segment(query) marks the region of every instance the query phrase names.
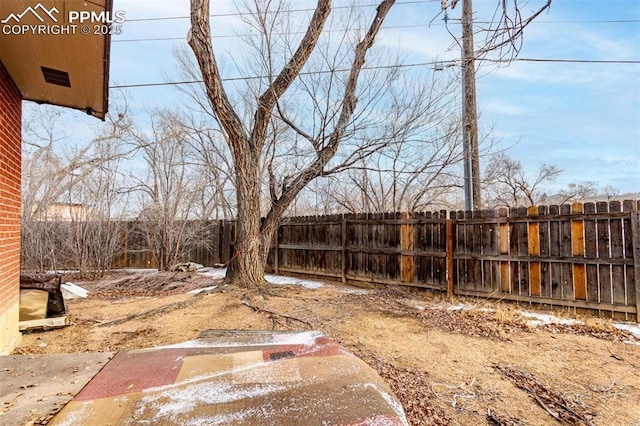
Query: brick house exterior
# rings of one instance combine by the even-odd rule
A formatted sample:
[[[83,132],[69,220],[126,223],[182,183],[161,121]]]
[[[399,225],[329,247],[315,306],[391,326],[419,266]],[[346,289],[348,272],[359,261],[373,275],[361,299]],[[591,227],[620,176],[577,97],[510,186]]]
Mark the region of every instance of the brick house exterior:
[[[21,135],[22,99],[19,91],[4,66],[0,62],[0,354],[5,354],[12,350],[19,340],[18,323],[19,315],[20,236],[21,200]]]
[[[103,121],[108,111],[108,90],[111,36],[102,32],[78,33],[67,31],[47,33],[31,32],[29,28],[54,28],[67,26],[70,11],[84,11],[95,17],[111,16],[113,9],[113,0],[65,0],[63,8],[58,0],[0,0],[0,227],[0,355],[9,354],[19,342],[21,229],[22,101],[31,101],[41,104],[49,104],[81,111]],[[15,27],[25,29],[22,33],[8,30]]]

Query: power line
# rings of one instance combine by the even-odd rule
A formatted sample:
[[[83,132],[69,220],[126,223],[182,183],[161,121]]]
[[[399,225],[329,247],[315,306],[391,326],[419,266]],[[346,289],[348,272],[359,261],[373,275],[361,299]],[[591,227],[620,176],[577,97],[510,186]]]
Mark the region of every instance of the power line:
[[[618,19],[614,20],[581,20],[559,21],[543,21],[545,20],[536,21],[537,24],[558,24],[562,25],[567,24],[608,24],[631,23],[639,23],[640,19]],[[190,19],[190,16],[173,16],[171,17],[163,17],[141,18],[127,19],[126,23],[137,22],[159,21],[166,20],[175,20]],[[231,13],[227,14],[209,15],[213,18],[228,17],[239,16],[244,14]],[[490,21],[473,20],[474,24],[490,24]],[[291,10],[285,12],[295,12],[308,11],[300,9],[301,10]],[[432,24],[432,26],[443,26],[446,24]],[[457,23],[458,19],[450,19],[452,22]],[[309,11],[313,11],[310,8]]]
[[[616,19],[614,20],[586,20],[564,21],[535,21],[538,23],[557,24],[601,23],[639,23],[640,19]],[[126,22],[140,22],[190,19],[190,15],[179,16],[157,17],[127,19]],[[232,12],[228,13],[209,14],[209,18],[239,17],[240,16],[251,16],[252,12]],[[370,4],[333,6],[331,10],[378,7],[379,3],[372,3]],[[406,5],[419,4],[438,3],[442,0],[415,0],[411,1],[400,1],[395,3],[395,5]],[[266,13],[290,13],[313,12],[316,8],[301,8],[299,9],[292,9],[280,10]],[[473,20],[474,24],[489,24],[492,22],[486,21],[481,21]]]
[[[485,58],[483,61],[498,63],[499,62],[509,62],[513,61],[532,62],[540,62],[563,63],[582,63],[605,64],[640,64],[640,60],[600,60],[578,59],[556,59],[534,58],[516,58],[512,60],[494,60]]]
[[[190,16],[172,16],[168,17],[163,17],[141,18],[127,19],[127,22],[139,22],[152,21],[173,20],[190,19]],[[253,13],[234,12],[232,13],[209,14],[210,18],[230,17],[245,16],[251,16]],[[343,9],[347,9],[372,7],[376,7],[380,4],[377,3],[373,4],[354,5],[338,6],[333,6],[331,10]],[[397,5],[421,4],[440,2],[440,0],[417,0],[415,1],[402,1],[394,3]],[[298,9],[279,10],[276,12],[269,12],[272,13],[287,13],[310,12],[315,11],[315,8],[302,8]]]
[[[161,86],[171,86],[191,84],[198,84],[203,82],[203,80],[186,80],[188,81],[170,82],[145,83],[124,85],[110,86],[109,89],[135,88]],[[375,70],[397,68],[409,68],[447,63],[453,64],[456,61],[434,61],[432,62],[427,62],[408,64],[391,65],[371,67],[363,67],[362,70]],[[345,68],[343,69],[316,71],[302,72],[298,75],[315,75],[328,74],[342,72],[349,72],[350,69]],[[247,76],[245,77],[233,77],[223,78],[222,81],[242,81],[268,78],[268,76]]]
[[[621,19],[617,20],[586,20],[564,21],[549,21],[539,20],[541,21],[535,20],[536,24],[598,24],[621,23],[639,23],[640,19]],[[485,23],[484,21],[480,23]]]
[[[609,20],[571,21],[536,21],[536,24],[603,24],[636,23],[640,23],[640,19],[632,19],[630,20]],[[112,38],[111,43],[117,43],[139,42],[154,41],[174,41],[185,40],[186,36],[181,36],[179,37],[162,37],[148,38],[126,39],[116,39]],[[417,28],[421,28],[425,27],[425,24],[412,24],[408,25],[383,26],[383,29],[396,29]],[[212,35],[211,39],[234,38],[239,37],[239,34],[229,34],[225,35]],[[474,24],[490,24],[490,21],[474,21]],[[329,32],[342,32],[346,30],[341,29],[339,30],[326,30]],[[437,23],[436,24],[432,24],[429,26],[444,26],[444,23]],[[168,17],[165,19],[182,19],[182,17]],[[450,19],[450,23],[459,24],[456,20]],[[304,34],[304,32],[294,32],[291,34]],[[150,20],[161,18],[148,18]],[[136,20],[127,20],[127,22],[134,21]]]
[[[115,40],[112,38],[111,43],[121,42],[132,42],[155,41],[167,41],[186,40],[186,35],[181,37],[170,37],[148,38],[133,39]],[[383,26],[383,29],[393,29],[416,28],[420,28],[426,26],[423,24],[416,24],[412,25]],[[234,34],[232,35],[212,35],[211,37],[212,39],[221,38],[236,38],[240,36],[245,36],[249,34]],[[343,32],[348,30],[340,29],[336,29],[332,30],[326,30],[326,32]],[[291,34],[305,34],[304,30],[299,32],[291,32]]]
[[[613,64],[640,64],[640,60],[594,60],[572,59],[557,59],[535,58],[516,58],[510,61],[534,62],[545,63],[568,63]],[[109,86],[110,89],[139,88],[147,87],[168,86],[173,86],[203,83],[203,80],[187,80],[185,81],[144,83],[120,85]],[[451,60],[447,60],[417,63],[371,67],[363,67],[363,70],[374,70],[396,68],[407,68],[422,67],[432,65],[437,65],[448,64],[452,66],[459,63],[461,59],[455,59]],[[267,76],[247,76],[245,77],[232,77],[224,78],[221,80],[227,82],[234,81],[243,81],[267,78]],[[339,69],[335,70],[330,70],[307,72],[301,72],[300,75],[312,75],[327,74],[339,72],[348,72],[350,69]],[[483,58],[482,61],[497,63],[509,62],[508,60],[492,59]]]

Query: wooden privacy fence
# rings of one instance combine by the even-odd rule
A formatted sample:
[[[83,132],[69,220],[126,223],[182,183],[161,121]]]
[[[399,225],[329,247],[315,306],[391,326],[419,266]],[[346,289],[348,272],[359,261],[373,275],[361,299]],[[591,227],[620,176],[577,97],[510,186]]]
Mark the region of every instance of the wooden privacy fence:
[[[455,294],[594,310],[622,318],[637,318],[640,302],[640,201],[605,202],[467,212],[457,211],[340,215],[285,218],[277,230],[268,262],[276,273],[292,273],[331,278],[351,283],[364,282],[421,287]],[[195,245],[186,247],[183,259],[209,265],[226,263],[234,256],[235,222],[219,220],[193,224],[199,235]],[[122,253],[114,262],[114,267],[155,267],[154,259],[140,223],[127,223]]]
[[[615,201],[555,206],[503,209],[496,211],[363,214],[288,218],[278,228],[270,258],[276,273],[281,272],[331,277],[346,282],[365,282],[406,285],[445,291],[451,294],[492,298],[596,310],[621,318],[637,318],[640,302],[640,201]]]

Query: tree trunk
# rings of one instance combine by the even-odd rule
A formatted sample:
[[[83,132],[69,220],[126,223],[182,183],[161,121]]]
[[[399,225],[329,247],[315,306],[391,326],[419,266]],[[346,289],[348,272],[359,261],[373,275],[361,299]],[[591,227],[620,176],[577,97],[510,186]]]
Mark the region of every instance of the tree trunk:
[[[260,287],[266,282],[264,278],[264,269],[267,258],[262,258],[260,207],[260,186],[257,174],[258,166],[251,163],[248,167],[236,166],[237,182],[237,214],[235,248],[235,253],[229,265],[225,279],[225,283],[234,283],[251,288]]]

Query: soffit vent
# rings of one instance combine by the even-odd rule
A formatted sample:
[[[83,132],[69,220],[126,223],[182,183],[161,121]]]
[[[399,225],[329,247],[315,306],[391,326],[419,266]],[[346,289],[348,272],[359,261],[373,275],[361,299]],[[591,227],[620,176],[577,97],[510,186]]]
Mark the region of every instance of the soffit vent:
[[[41,66],[42,73],[46,82],[52,84],[67,87],[71,87],[70,83],[69,74],[66,72],[46,67]]]

